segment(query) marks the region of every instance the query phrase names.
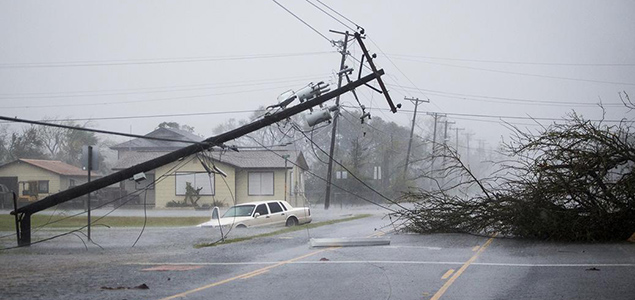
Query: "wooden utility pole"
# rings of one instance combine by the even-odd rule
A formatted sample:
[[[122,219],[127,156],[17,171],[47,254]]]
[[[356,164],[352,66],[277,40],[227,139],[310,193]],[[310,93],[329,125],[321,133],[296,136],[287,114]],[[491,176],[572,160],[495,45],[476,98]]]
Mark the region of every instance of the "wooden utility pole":
[[[465,133],[466,138],[466,142],[467,160],[467,164],[469,167],[470,157],[470,144],[471,136],[475,135],[473,134],[475,133],[467,132],[469,133]]]
[[[459,127],[455,128],[455,137],[456,141],[455,142],[457,154],[458,154],[459,144],[459,131],[461,130],[465,130],[465,128],[457,128]]]
[[[325,193],[324,209],[328,209],[330,205],[331,191],[332,178],[333,164],[333,160],[335,149],[335,145],[339,112],[340,110],[336,111],[333,119],[331,136],[327,174],[326,190]],[[347,53],[347,47],[349,34],[347,30],[344,34],[344,40],[342,44],[341,59],[339,71],[341,71],[345,68],[345,64]],[[343,78],[345,74],[339,72],[338,84],[338,88],[340,88],[342,83]],[[339,108],[339,101],[340,97],[339,94],[336,98],[335,106]]]
[[[436,113],[426,113],[429,115],[433,116],[434,120],[433,128],[433,132],[432,151],[431,149],[432,157],[430,171],[430,176],[431,177],[433,176],[435,159],[436,159],[436,137],[438,118],[440,117],[444,117],[447,115],[443,114],[441,114],[434,112]],[[433,179],[431,178],[430,177],[430,186],[431,188]]]
[[[87,237],[90,242],[91,240],[91,195],[90,191],[87,195]],[[87,162],[86,167],[87,165],[87,182],[90,183],[91,181],[91,172],[93,167],[92,165],[93,155],[92,153],[93,147],[89,145],[88,147]]]
[[[447,118],[444,123],[445,123],[444,130],[444,137],[443,144],[444,146],[443,151],[443,155],[442,168],[445,169],[446,167],[446,156],[448,137],[448,125],[453,124],[455,124],[456,123],[452,121],[448,121]],[[445,177],[444,177],[440,179],[443,181],[441,182],[445,183]]]
[[[444,130],[444,139],[443,144],[447,146],[448,134],[448,125],[455,124],[455,122],[453,121],[449,121],[446,119],[444,123],[445,123]]]
[[[429,99],[427,100],[421,100],[417,98],[412,98],[404,97],[404,100],[408,100],[414,103],[415,105],[412,122],[409,141],[407,151],[406,159],[404,169],[404,174],[403,176],[405,181],[407,178],[409,164],[409,160],[412,144],[414,130],[416,119],[418,107],[419,102],[424,102],[429,103]]]
[[[384,75],[384,70],[378,70],[342,87],[312,99],[272,114],[232,130],[206,139],[202,141],[166,154],[151,160],[144,162],[84,184],[60,192],[49,196],[41,200],[16,209],[10,214],[17,214],[20,232],[20,239],[17,243],[21,246],[28,246],[31,242],[31,216],[40,211],[95,191],[121,181],[130,179],[136,174],[150,171],[188,156],[225,143],[285,119],[323,103],[337,96],[361,86]]]

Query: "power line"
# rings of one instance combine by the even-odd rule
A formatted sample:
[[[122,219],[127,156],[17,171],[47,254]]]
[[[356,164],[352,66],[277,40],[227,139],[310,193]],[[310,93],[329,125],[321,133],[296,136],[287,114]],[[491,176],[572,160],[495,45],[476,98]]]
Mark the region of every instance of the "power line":
[[[76,61],[54,62],[20,63],[6,63],[0,64],[0,69],[38,68],[80,67],[93,66],[111,66],[134,65],[172,64],[177,63],[186,63],[212,61],[231,61],[242,60],[261,59],[280,58],[327,54],[328,53],[333,53],[333,51],[317,51],[315,52],[287,53],[279,54],[267,54],[241,55],[209,57],[175,58],[153,59],[121,60],[99,61]]]
[[[635,66],[635,63],[571,63],[549,62],[535,62],[513,61],[491,60],[468,59],[462,58],[434,57],[436,56],[409,55],[407,54],[387,54],[394,57],[420,58],[427,59],[441,60],[454,61],[471,62],[482,63],[505,64],[526,65],[537,65],[560,66],[589,66],[612,67],[626,67]]]
[[[297,19],[305,25],[311,29],[316,33],[325,39],[330,43],[333,44],[333,41],[331,40],[323,34],[296,15],[288,9],[281,4],[275,0],[271,0],[286,11]]]
[[[552,79],[575,81],[597,83],[605,84],[624,85],[635,85],[635,83],[621,82],[607,81],[588,79],[566,77],[546,75],[520,72],[508,71],[499,70],[467,66],[450,64],[418,60],[402,58],[395,58],[402,60],[417,62],[428,64],[460,68],[474,70],[491,72],[524,76],[528,76],[532,77]]]
[[[533,120],[556,121],[566,121],[569,119],[561,118],[538,117],[524,116],[511,116],[499,115],[477,114],[457,113],[445,112],[441,113],[437,112],[439,114],[445,114],[453,116],[463,116],[472,117],[491,118],[512,119]],[[587,121],[597,122],[618,123],[626,121],[624,120],[598,119],[597,119],[588,119]],[[411,110],[406,110],[402,109],[398,112],[405,113],[411,113],[415,111]],[[435,113],[429,111],[425,112],[417,112],[418,114]],[[388,110],[390,109],[377,108],[375,109],[382,110]],[[345,106],[350,108],[354,108],[354,106]],[[628,121],[631,122],[635,122],[635,121]]]
[[[205,98],[205,97],[245,93],[256,92],[269,90],[280,89],[288,88],[288,84],[283,86],[280,86],[263,88],[228,92],[223,92],[206,94],[183,96],[179,96],[169,97],[138,100],[107,102],[82,103],[74,104],[55,104],[37,105],[15,106],[0,107],[0,108],[11,109],[40,108],[55,107],[68,107],[89,106],[112,105],[127,104],[134,103],[155,102],[175,100],[182,99],[186,99]]]
[[[171,117],[178,117],[197,116],[208,115],[231,114],[252,113],[254,112],[263,111],[265,110],[237,110],[235,111],[221,111],[211,112],[193,113],[171,114],[146,115],[126,116],[105,117],[87,118],[70,118],[59,120],[60,121],[88,121],[111,120],[136,119],[154,118]],[[0,123],[7,123],[5,122],[0,122]]]
[[[393,212],[397,212],[397,211],[393,209],[373,201],[346,189],[340,186],[333,183],[331,183],[331,185],[351,195],[377,206]],[[276,152],[276,151],[268,148],[254,138],[250,137],[251,138],[257,143],[267,150],[284,159],[284,157]],[[324,178],[309,170],[306,170],[308,173],[325,182],[327,182],[328,181]],[[287,161],[290,163],[296,166],[300,167],[299,165],[292,161]]]
[[[449,92],[434,90],[426,89],[422,89],[437,96],[451,98],[467,100],[487,102],[502,103],[506,103],[502,101],[495,101],[479,99],[474,98],[479,98],[500,100],[504,100],[510,102],[518,102],[523,104],[534,105],[544,105],[569,106],[573,105],[590,106],[595,106],[600,103],[580,102],[552,101],[550,100],[525,99],[521,98],[501,97],[467,94]],[[602,105],[609,106],[623,106],[623,103],[613,102],[615,103],[602,103]],[[414,89],[416,88],[410,87],[401,87],[404,89]]]
[[[358,25],[358,24],[354,22],[337,11],[332,8],[321,1],[320,0],[316,0],[316,1],[324,6],[335,13],[349,22],[356,26],[356,27],[361,29],[362,27]]]
[[[313,3],[309,0],[306,0],[306,2],[307,2],[317,9],[319,10],[333,19],[338,22],[352,31],[355,31],[355,29],[354,29],[335,17]]]
[[[249,86],[270,84],[275,83],[287,83],[325,77],[331,74],[320,74],[316,75],[297,77],[299,76],[275,79],[263,80],[239,81],[233,82],[190,85],[159,87],[154,87],[131,89],[94,90],[88,91],[45,92],[24,93],[14,94],[0,94],[0,99],[27,99],[50,98],[66,98],[75,97],[104,96],[155,93],[174,92],[200,90]]]
[[[298,130],[301,134],[305,136],[309,141],[311,143],[319,150],[326,155],[331,160],[347,171],[349,173],[359,182],[370,190],[389,202],[398,206],[404,209],[407,209],[397,202],[389,198],[369,185],[358,177],[345,166],[331,156],[311,139],[303,132],[300,130]]]
[[[169,177],[168,174],[174,171],[180,169],[184,165],[190,162],[194,157],[193,157],[188,160],[184,160],[175,165],[169,170],[144,188],[139,190],[104,203],[94,209],[98,209],[115,202],[125,198],[129,198],[105,214],[92,221],[91,224],[95,224],[95,223],[109,215],[116,210],[122,206],[126,204],[143,191],[145,191],[165,179]],[[74,233],[75,232],[80,232],[89,225],[85,225],[80,228],[30,243],[31,245],[41,243]],[[71,215],[52,221],[50,221],[38,227],[36,230],[49,225],[87,213],[83,211],[78,213]],[[18,248],[23,246],[13,246],[15,247],[1,248],[0,250],[6,250]]]
[[[202,144],[199,142],[174,139],[162,138],[146,136],[125,133],[95,129],[73,126],[52,123],[37,121],[22,119],[0,116],[0,120],[3,120],[11,122],[24,123],[33,125],[37,125],[53,127],[75,130],[106,134],[145,139],[152,140],[165,141],[185,143],[196,144]]]

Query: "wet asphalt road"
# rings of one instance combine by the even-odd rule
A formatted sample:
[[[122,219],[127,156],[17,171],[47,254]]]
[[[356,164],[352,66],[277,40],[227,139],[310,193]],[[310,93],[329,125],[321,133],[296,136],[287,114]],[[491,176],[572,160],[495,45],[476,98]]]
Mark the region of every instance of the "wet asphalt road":
[[[378,210],[373,217],[287,234],[214,247],[194,249],[193,244],[209,240],[214,233],[208,229],[194,228],[149,228],[135,248],[129,248],[139,229],[97,230],[95,238],[105,250],[89,244],[87,251],[77,237],[70,236],[58,241],[0,253],[1,276],[0,298],[5,299],[539,299],[635,299],[635,244],[625,243],[597,244],[565,244],[482,237],[456,234],[416,235],[392,233]],[[308,243],[310,237],[364,237],[385,233],[391,240],[391,246],[328,248],[311,248]],[[150,289],[115,289],[138,286],[145,283]]]

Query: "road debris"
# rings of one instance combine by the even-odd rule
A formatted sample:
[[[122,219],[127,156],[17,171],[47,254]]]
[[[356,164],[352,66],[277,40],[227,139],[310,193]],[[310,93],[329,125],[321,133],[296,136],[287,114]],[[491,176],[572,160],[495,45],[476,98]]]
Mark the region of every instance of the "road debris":
[[[128,290],[132,289],[147,290],[149,289],[149,286],[144,283],[140,285],[133,287],[112,287],[102,286],[101,289],[104,290]]]
[[[371,238],[314,238],[310,240],[311,247],[341,247],[364,246],[369,246],[390,245],[390,238],[386,237],[375,237]]]

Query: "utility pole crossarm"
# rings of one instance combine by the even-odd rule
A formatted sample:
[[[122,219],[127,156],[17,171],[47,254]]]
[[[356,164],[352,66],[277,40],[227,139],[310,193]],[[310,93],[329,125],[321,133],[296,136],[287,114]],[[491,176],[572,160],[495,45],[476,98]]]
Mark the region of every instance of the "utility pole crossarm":
[[[364,54],[373,72],[373,73],[377,74],[378,71],[373,61],[373,57],[369,53],[364,43],[360,34],[356,32],[354,35]],[[392,112],[395,113],[397,112],[397,108],[394,104],[384,84],[379,75],[378,74],[377,80],[386,99],[389,105]],[[399,103],[397,107],[402,107]],[[360,67],[360,73],[361,71],[361,65]]]

